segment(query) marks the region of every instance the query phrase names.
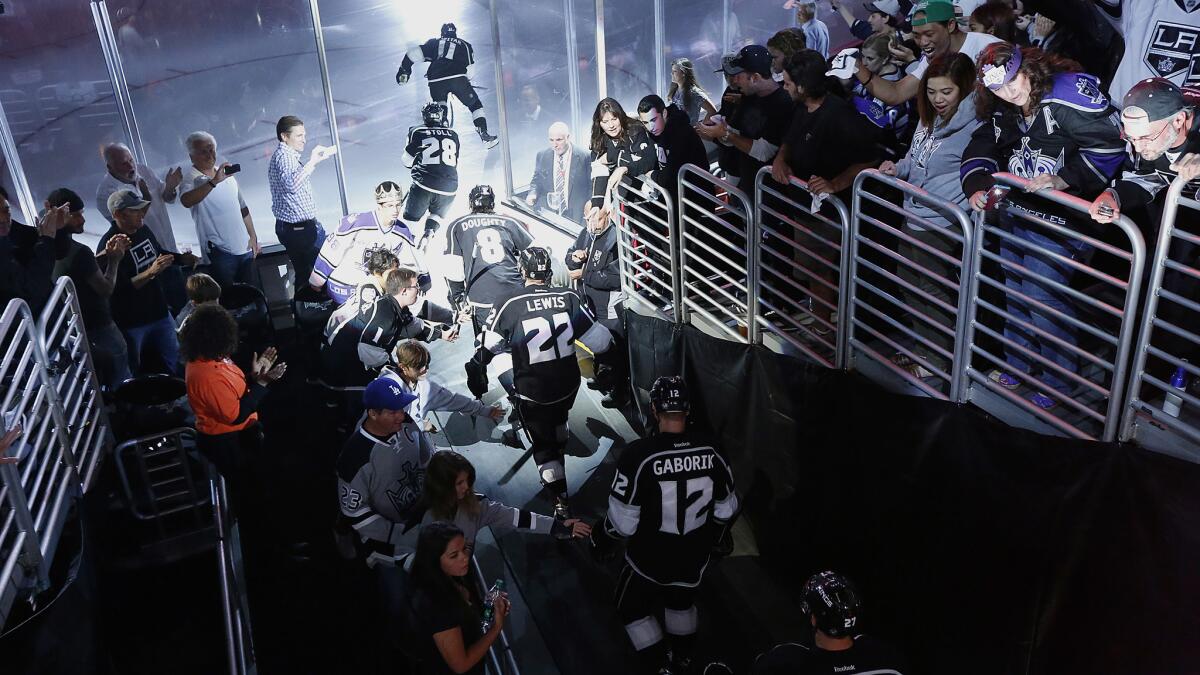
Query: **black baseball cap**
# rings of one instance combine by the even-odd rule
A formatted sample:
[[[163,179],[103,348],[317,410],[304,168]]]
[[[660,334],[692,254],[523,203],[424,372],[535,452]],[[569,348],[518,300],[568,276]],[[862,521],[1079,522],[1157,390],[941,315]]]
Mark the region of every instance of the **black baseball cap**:
[[[757,73],[764,77],[770,77],[772,60],[770,53],[764,45],[748,45],[740,49],[735,57],[727,62],[723,62],[723,68],[715,72],[723,72],[728,75],[735,75],[744,71]]]
[[[1187,106],[1182,90],[1172,82],[1164,78],[1155,77],[1142,80],[1129,89],[1122,101],[1122,117],[1145,117],[1147,122],[1153,122],[1171,117]]]

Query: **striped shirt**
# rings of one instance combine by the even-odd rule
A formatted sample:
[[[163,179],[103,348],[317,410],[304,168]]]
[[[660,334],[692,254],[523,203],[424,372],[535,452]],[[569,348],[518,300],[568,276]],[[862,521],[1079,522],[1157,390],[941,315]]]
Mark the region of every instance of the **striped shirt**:
[[[299,152],[280,142],[271,157],[268,169],[268,178],[272,201],[272,213],[278,220],[289,223],[297,223],[316,218],[316,209],[309,175],[304,174]]]

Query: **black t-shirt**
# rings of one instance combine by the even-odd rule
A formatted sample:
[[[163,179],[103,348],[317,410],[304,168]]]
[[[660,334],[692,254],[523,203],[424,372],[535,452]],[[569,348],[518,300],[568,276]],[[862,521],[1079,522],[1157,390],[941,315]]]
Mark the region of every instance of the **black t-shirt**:
[[[139,288],[134,288],[130,280],[148,268],[164,251],[148,227],[143,226],[128,236],[131,245],[119,263],[115,289],[111,298],[111,310],[113,319],[119,327],[128,328],[144,326],[170,315],[160,279],[154,278]],[[96,251],[102,251],[109,239],[120,232],[114,224],[101,238]]]
[[[878,159],[876,145],[878,129],[858,113],[850,102],[829,94],[819,108],[811,112],[802,104],[798,106],[784,141],[788,151],[785,159],[796,177],[806,181],[813,176],[831,179],[853,165]]]
[[[776,646],[759,657],[752,670],[752,675],[866,675],[904,675],[906,666],[901,657],[888,645],[866,635],[856,636],[851,649],[839,651],[828,651],[795,643],[787,643]]]
[[[524,225],[513,218],[493,213],[478,213],[464,216],[453,222],[447,232],[446,254],[462,257],[464,270],[464,282],[469,300],[480,305],[494,305],[497,300],[523,287],[523,278],[519,270],[517,258],[523,250],[532,244],[532,238]]]
[[[83,317],[85,328],[92,330],[104,327],[113,322],[108,298],[102,297],[92,287],[90,280],[101,273],[95,255],[88,247],[78,242],[72,240],[67,243],[65,256],[56,262],[55,276],[67,276],[71,278],[77,293]]]
[[[480,613],[471,606],[461,602],[455,602],[450,598],[441,598],[423,589],[417,591],[413,604],[413,608],[422,640],[422,675],[448,675],[453,672],[446,663],[433,640],[433,635],[457,627],[461,629],[464,649],[468,649],[483,636]],[[476,666],[466,672],[472,675],[482,675],[485,671],[484,658]]]
[[[785,90],[781,87],[766,96],[743,96],[737,112],[736,123],[730,123],[741,136],[755,140],[762,139],[777,147],[782,145],[791,120],[795,104]],[[755,173],[768,162],[761,161],[744,152],[739,152],[738,167],[739,187],[748,194],[752,193]]]
[[[687,114],[673,105],[666,107],[667,124],[661,135],[653,137],[657,158],[657,166],[652,175],[653,179],[674,198],[677,193],[677,183],[679,171],[683,165],[690,163],[707,170],[708,166],[707,155],[702,141],[691,124]]]

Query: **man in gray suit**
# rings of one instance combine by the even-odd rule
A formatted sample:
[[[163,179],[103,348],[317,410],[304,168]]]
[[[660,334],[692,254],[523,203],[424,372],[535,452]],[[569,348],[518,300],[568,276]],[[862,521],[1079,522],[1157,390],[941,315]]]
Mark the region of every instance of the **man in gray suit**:
[[[573,145],[568,126],[562,122],[555,122],[549,128],[548,137],[550,148],[539,152],[535,159],[535,169],[526,201],[529,206],[559,214],[578,224],[582,219],[584,206],[591,196],[590,159],[587,152]]]

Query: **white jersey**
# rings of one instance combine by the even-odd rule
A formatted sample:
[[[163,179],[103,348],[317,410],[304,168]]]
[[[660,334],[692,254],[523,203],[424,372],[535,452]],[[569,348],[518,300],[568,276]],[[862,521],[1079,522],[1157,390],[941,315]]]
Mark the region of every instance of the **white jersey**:
[[[1118,105],[1130,88],[1139,81],[1152,77],[1166,78],[1180,86],[1200,86],[1200,0],[1110,0],[1096,0],[1102,11],[1122,35],[1126,43],[1125,52],[1109,90],[1111,100]]]
[[[389,229],[382,228],[373,211],[348,215],[341,220],[336,231],[326,238],[315,263],[309,282],[315,286],[325,285],[329,296],[342,305],[355,294],[356,289],[370,280],[365,265],[367,254],[374,248],[384,248],[393,252],[400,261],[400,266],[417,271],[423,288],[428,286],[429,274],[423,254],[417,247],[410,231],[401,221],[395,221]]]

